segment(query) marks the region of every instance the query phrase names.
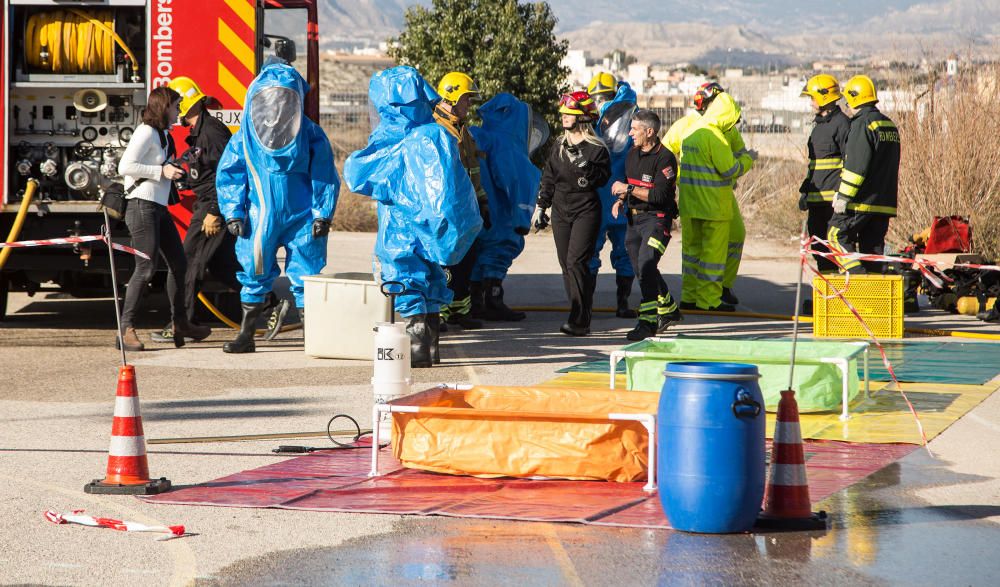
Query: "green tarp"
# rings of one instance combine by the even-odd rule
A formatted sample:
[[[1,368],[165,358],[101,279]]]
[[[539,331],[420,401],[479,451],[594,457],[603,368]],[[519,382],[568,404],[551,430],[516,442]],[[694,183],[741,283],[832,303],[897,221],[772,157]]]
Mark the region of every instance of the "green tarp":
[[[644,341],[627,346],[621,350],[645,352],[647,357],[626,357],[627,373],[627,388],[631,390],[658,391],[663,387],[665,366],[667,362],[685,361],[737,362],[757,365],[761,376],[759,383],[768,409],[773,411],[776,407],[782,390],[787,389],[791,348],[791,341],[778,340],[760,341],[725,339],[678,339],[662,342]],[[841,407],[843,374],[837,365],[819,363],[820,358],[847,358],[859,350],[855,343],[800,341],[797,348],[793,387],[800,412],[835,411]],[[858,360],[863,360],[863,355],[858,355],[848,365],[849,385],[849,398],[853,399],[859,392]]]

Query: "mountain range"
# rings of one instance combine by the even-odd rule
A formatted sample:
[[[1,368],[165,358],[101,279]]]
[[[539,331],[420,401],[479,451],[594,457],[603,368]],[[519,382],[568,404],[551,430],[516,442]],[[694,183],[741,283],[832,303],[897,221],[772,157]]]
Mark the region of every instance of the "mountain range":
[[[549,0],[558,21],[557,36],[569,40],[573,49],[587,49],[596,56],[620,47],[643,61],[668,63],[679,62],[735,66],[806,62],[818,59],[877,59],[915,61],[925,57],[937,60],[954,51],[969,57],[994,57],[1000,55],[1000,0],[734,0],[716,3],[675,0],[589,0]],[[405,8],[417,4],[429,5],[428,0],[320,0],[321,43],[326,50],[375,45],[397,34],[403,25]]]

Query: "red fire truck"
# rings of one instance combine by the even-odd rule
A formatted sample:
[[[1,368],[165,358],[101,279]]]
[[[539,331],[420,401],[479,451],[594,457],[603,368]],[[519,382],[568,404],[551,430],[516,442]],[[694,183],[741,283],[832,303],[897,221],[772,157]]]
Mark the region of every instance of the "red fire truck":
[[[269,34],[269,25],[280,25],[282,31],[295,30],[306,39],[305,63],[294,63],[304,70],[311,89],[306,105],[307,115],[318,121],[318,30],[316,0],[4,0],[1,17],[3,78],[0,88],[0,126],[2,133],[0,236],[7,242],[100,234],[104,219],[98,203],[103,189],[117,180],[117,163],[140,117],[149,91],[180,75],[193,78],[205,92],[221,101],[222,109],[211,112],[235,130],[239,125],[247,88],[267,55],[274,54],[291,61],[296,57],[295,43],[289,37]],[[75,295],[109,294],[110,270],[105,245],[97,242],[70,246],[0,250],[0,321],[5,317],[8,291],[35,292],[52,286]],[[189,220],[192,195],[170,209],[183,236]],[[120,278],[126,278],[133,264],[127,255],[115,255]],[[123,224],[113,228],[114,241],[127,243],[128,237]],[[177,126],[173,139],[181,147],[187,131]],[[30,179],[37,181],[37,189],[28,189]]]

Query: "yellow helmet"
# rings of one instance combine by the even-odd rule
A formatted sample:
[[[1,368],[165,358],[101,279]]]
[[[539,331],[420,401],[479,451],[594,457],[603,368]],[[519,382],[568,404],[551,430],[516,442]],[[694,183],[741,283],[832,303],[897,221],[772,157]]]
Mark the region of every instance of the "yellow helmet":
[[[167,84],[169,88],[177,92],[181,97],[179,112],[181,117],[185,117],[191,107],[201,100],[207,97],[193,80],[188,77],[181,76],[173,79]]]
[[[472,94],[473,99],[480,95],[479,89],[471,77],[464,73],[460,72],[451,72],[442,77],[438,85],[437,92],[446,102],[455,105],[463,95]]]
[[[878,102],[877,93],[873,82],[869,77],[862,75],[858,75],[853,77],[845,84],[844,89],[846,100],[849,106],[854,109],[866,104]]]
[[[604,93],[609,93],[614,94],[617,90],[617,79],[611,73],[605,72],[600,72],[593,76],[588,85],[587,91],[592,97]]]
[[[841,96],[839,84],[835,78],[828,74],[818,74],[809,79],[803,88],[801,96],[806,97],[813,97],[820,108],[824,107],[839,100]]]

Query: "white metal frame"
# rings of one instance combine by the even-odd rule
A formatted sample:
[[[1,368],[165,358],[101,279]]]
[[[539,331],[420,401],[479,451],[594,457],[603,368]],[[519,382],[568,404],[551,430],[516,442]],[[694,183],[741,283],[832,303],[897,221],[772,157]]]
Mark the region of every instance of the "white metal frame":
[[[655,492],[657,488],[656,470],[657,466],[656,439],[656,414],[642,413],[609,413],[604,417],[610,421],[633,421],[638,422],[646,429],[648,436],[647,459],[647,482],[643,490],[650,493]],[[370,477],[380,476],[378,469],[379,447],[381,442],[379,424],[382,414],[403,413],[421,413],[421,406],[405,405],[397,403],[374,404],[372,414],[372,448]],[[439,387],[458,390],[469,390],[472,386],[465,385],[443,385]],[[407,398],[401,398],[395,402],[406,401]],[[470,409],[471,414],[476,410]]]
[[[855,351],[845,357],[834,357],[815,359],[805,359],[797,358],[796,364],[835,364],[841,372],[842,378],[842,410],[839,420],[844,421],[850,420],[849,407],[850,385],[850,361],[863,353],[864,361],[864,391],[866,399],[870,398],[869,363],[870,355],[869,344],[865,342],[852,342],[856,347]],[[616,386],[617,363],[627,358],[655,358],[661,355],[664,359],[683,360],[683,358],[666,356],[666,354],[652,352],[616,350],[611,353],[609,359],[610,366],[609,370],[610,388],[615,390]],[[650,342],[669,342],[675,340],[671,338],[649,338]],[[779,341],[754,341],[755,344],[768,344]],[[763,363],[775,363],[775,361],[755,361]]]

